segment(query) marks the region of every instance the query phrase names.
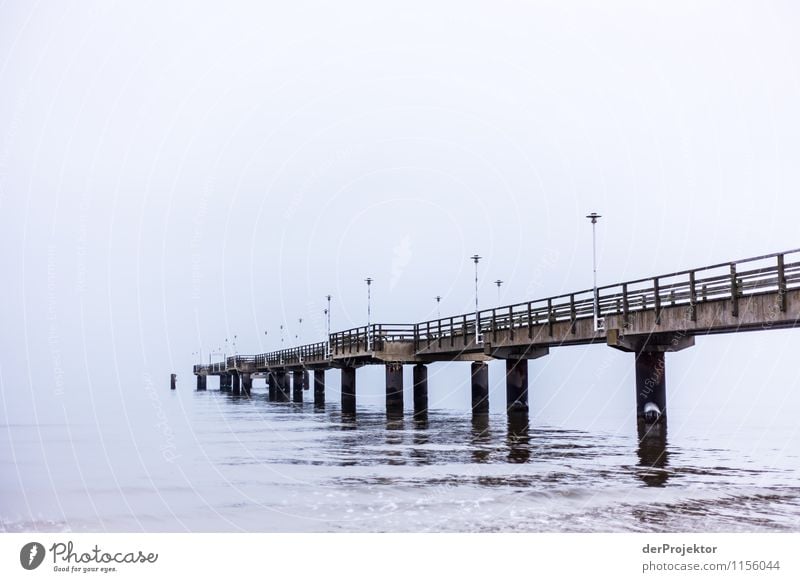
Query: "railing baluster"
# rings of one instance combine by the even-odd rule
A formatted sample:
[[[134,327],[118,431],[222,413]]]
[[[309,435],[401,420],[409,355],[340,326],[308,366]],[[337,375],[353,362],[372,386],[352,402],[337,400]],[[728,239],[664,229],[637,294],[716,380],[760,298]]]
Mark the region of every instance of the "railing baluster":
[[[549,336],[553,337],[553,320],[554,318],[552,308],[552,299],[548,298],[547,302],[548,316],[548,330]]]
[[[779,254],[777,258],[778,264],[778,287],[780,311],[785,312],[787,307],[786,302],[787,284],[785,274],[785,260],[783,254]]]
[[[570,294],[570,331],[573,335],[576,334],[576,315],[574,298],[574,294]]]
[[[510,339],[513,341],[515,337],[514,325],[513,314],[513,306],[509,306],[508,310],[509,312],[509,327]]]
[[[731,308],[731,315],[734,317],[738,317],[739,313],[739,293],[736,275],[736,264],[731,262],[730,269],[730,291],[732,303]]]
[[[441,326],[441,320],[440,318],[437,322],[438,326],[437,341],[437,345],[440,349],[442,347],[441,338],[442,329]]]
[[[533,339],[533,330],[532,313],[531,309],[532,305],[531,302],[527,302],[527,315],[528,335],[528,339]]]
[[[467,344],[467,316],[463,314],[463,327],[462,331],[463,345],[466,346]]]
[[[492,332],[493,342],[496,342],[497,337],[496,332],[496,309],[492,308]]]
[[[623,327],[627,328],[629,325],[629,312],[628,291],[628,287],[626,282],[622,286],[622,291],[623,295],[622,298],[623,320]]]
[[[449,321],[449,325],[450,329],[449,328],[450,338],[450,346],[453,347],[454,345],[454,318],[450,317]]]
[[[689,274],[690,296],[689,300],[690,304],[690,320],[694,322],[696,321],[696,291],[695,272],[691,271]]]
[[[654,283],[654,305],[656,317],[656,324],[661,324],[661,303],[660,296],[659,279],[660,278],[656,277],[653,279]]]

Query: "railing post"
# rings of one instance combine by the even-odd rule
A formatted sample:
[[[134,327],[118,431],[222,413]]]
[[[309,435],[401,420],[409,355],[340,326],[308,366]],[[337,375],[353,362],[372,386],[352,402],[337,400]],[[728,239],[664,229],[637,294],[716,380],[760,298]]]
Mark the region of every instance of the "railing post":
[[[778,287],[780,311],[785,313],[786,309],[786,299],[787,287],[785,275],[785,260],[783,254],[779,254],[777,258],[778,264]]]
[[[438,348],[442,348],[441,337],[441,332],[442,334],[441,325],[441,320],[440,318],[437,322],[438,327],[437,338],[437,344]]]
[[[496,342],[497,337],[496,330],[496,310],[494,307],[492,310],[492,332],[493,342]]]
[[[576,334],[575,323],[576,325],[576,315],[574,298],[574,294],[570,294],[570,320],[571,324],[570,326],[570,330],[572,334]]]
[[[623,327],[629,327],[629,313],[628,290],[627,283],[623,283],[622,288],[622,297],[623,319]]]
[[[660,295],[659,278],[655,276],[654,280],[654,305],[656,317],[656,324],[661,324],[661,302]]]
[[[454,319],[452,316],[449,321],[450,327],[450,346],[453,347],[454,345]]]
[[[513,341],[515,338],[514,328],[513,311],[513,307],[509,306],[508,310],[509,320],[509,329],[510,339]]]
[[[694,322],[696,319],[696,293],[695,272],[691,271],[689,275],[690,295],[690,320]]]
[[[463,345],[466,346],[467,344],[467,316],[463,314],[463,327],[462,331]]]
[[[431,322],[426,322],[426,336],[427,348],[430,349],[431,345],[430,323]]]
[[[527,316],[528,336],[528,340],[533,338],[532,306],[531,302],[527,302]]]
[[[731,263],[730,268],[730,290],[732,302],[731,313],[732,317],[738,317],[739,313],[739,298],[738,287],[736,277],[736,267],[735,263]]]
[[[548,298],[547,302],[548,316],[548,332],[550,337],[554,336],[553,335],[553,320],[554,318],[552,308],[552,299]]]

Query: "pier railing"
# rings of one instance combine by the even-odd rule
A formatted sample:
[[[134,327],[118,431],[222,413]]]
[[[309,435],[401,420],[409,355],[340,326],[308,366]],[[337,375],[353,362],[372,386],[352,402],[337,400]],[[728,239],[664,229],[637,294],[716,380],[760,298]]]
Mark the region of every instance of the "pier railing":
[[[733,315],[737,315],[739,301],[755,294],[778,292],[782,300],[781,309],[785,309],[785,294],[789,289],[800,288],[800,248],[790,251],[761,256],[599,287],[597,291],[599,318],[619,314],[626,326],[635,311],[655,309],[657,321],[664,307],[679,306],[693,307],[699,303],[731,299]],[[482,340],[494,340],[501,330],[521,330],[532,340],[534,328],[539,325],[568,321],[573,323],[594,317],[594,290],[587,290],[521,303],[479,311],[477,331]],[[416,351],[432,347],[457,349],[468,345],[474,338],[476,331],[476,313],[436,319],[415,324],[414,337]],[[687,309],[688,317],[692,320],[695,316],[694,309]]]
[[[369,326],[364,326],[330,334],[330,345],[332,354],[350,354],[368,351],[379,351],[383,349],[386,342],[415,342],[415,328],[413,324],[374,324]]]

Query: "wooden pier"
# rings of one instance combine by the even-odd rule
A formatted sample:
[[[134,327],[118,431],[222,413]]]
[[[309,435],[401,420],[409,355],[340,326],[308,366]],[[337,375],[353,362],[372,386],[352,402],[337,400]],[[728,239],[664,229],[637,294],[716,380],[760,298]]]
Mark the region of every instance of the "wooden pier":
[[[508,414],[528,413],[528,361],[549,355],[549,348],[600,343],[634,354],[637,417],[640,425],[666,422],[666,353],[693,347],[697,335],[792,328],[800,321],[800,249],[782,252],[599,287],[596,298],[600,325],[594,326],[595,295],[592,289],[423,322],[407,324],[377,324],[331,333],[327,340],[263,354],[227,357],[224,361],[194,366],[198,390],[205,390],[207,376],[219,376],[221,391],[250,394],[253,375],[266,376],[270,401],[302,402],[304,390],[311,390],[309,371],[313,371],[313,398],[316,406],[324,406],[325,371],[335,369],[341,370],[341,411],[354,414],[356,405],[356,368],[367,365],[385,365],[387,413],[403,413],[403,366],[413,364],[413,404],[416,417],[427,413],[427,366],[436,362],[471,361],[472,410],[476,414],[488,413],[488,360],[505,359]]]

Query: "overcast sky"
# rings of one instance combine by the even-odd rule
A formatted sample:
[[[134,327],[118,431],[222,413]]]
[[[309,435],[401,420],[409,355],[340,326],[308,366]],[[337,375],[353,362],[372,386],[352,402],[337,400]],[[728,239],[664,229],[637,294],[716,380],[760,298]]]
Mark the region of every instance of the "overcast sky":
[[[341,329],[366,323],[365,276],[373,277],[373,321],[412,322],[434,317],[439,294],[443,315],[470,311],[473,299],[471,254],[481,253],[481,306],[498,303],[494,279],[503,279],[500,302],[508,304],[591,286],[591,231],[585,214],[599,211],[598,247],[600,284],[799,247],[796,224],[800,203],[800,66],[799,8],[795,2],[272,2],[259,5],[233,2],[6,2],[0,4],[0,267],[4,280],[0,313],[0,377],[6,418],[24,418],[32,403],[45,415],[50,399],[136,393],[149,375],[160,390],[174,370],[187,390],[195,351],[217,350],[236,334],[240,353],[262,352],[280,346],[279,325],[286,326],[286,344],[323,340],[325,295],[333,294],[333,328]],[[798,332],[773,332],[712,339],[672,359],[678,376],[702,382],[710,395],[726,394],[732,382],[780,384],[783,399],[799,385],[797,373],[774,364],[797,350]],[[532,365],[545,392],[568,375],[587,382],[610,349],[570,347]],[[620,401],[633,406],[632,376],[620,386]],[[630,356],[614,353],[613,370],[630,373]]]

